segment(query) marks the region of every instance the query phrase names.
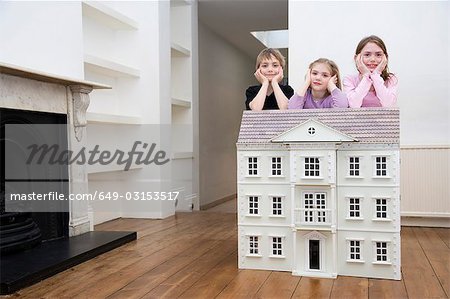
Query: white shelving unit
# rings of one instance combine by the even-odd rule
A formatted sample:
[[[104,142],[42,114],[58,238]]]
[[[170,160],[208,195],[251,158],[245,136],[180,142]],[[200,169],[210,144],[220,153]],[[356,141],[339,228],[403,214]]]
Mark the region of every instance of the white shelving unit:
[[[186,108],[191,108],[191,101],[182,99],[174,98],[172,98],[171,101],[172,101],[172,105],[175,106]]]
[[[82,1],[82,14],[98,21],[102,23],[106,26],[112,28],[116,30],[136,30],[139,26],[138,22],[107,6],[98,1]]]
[[[89,123],[99,123],[120,124],[133,124],[137,125],[142,123],[142,121],[141,117],[136,116],[114,115],[116,114],[99,113],[87,112],[87,119]]]
[[[171,79],[172,129],[172,162],[173,190],[180,190],[181,200],[178,201],[177,210],[182,211],[191,210],[193,201],[197,196],[193,183],[194,156],[194,134],[192,129],[193,125],[193,87],[194,83],[193,74],[193,31],[197,29],[194,26],[193,17],[195,7],[191,1],[175,0],[171,0]]]
[[[113,89],[109,92],[97,93],[92,96],[87,118],[90,123],[138,124],[142,123],[141,116],[135,114],[139,112],[130,111],[130,107],[138,105],[133,97],[122,99],[131,81],[140,79],[141,70],[127,62],[132,62],[137,54],[136,49],[138,45],[128,42],[139,28],[139,23],[135,20],[110,6],[97,1],[82,1],[83,24],[84,54],[83,58],[85,77],[100,82],[111,85]]]
[[[91,104],[87,113],[88,124],[142,125],[142,118],[138,115],[131,115],[127,109],[131,105],[137,104],[132,97],[124,99],[123,95],[130,82],[137,82],[140,78],[141,73],[140,69],[124,62],[133,61],[137,51],[133,50],[138,46],[127,42],[139,28],[139,23],[135,20],[106,4],[96,1],[82,1],[84,52],[83,62],[85,74],[85,78],[91,78],[98,82],[106,83],[112,86],[112,90],[102,93],[96,93],[91,96]],[[88,173],[91,174],[123,171],[123,165],[101,165],[88,168]],[[141,169],[143,165],[131,165],[130,169]]]
[[[103,58],[93,55],[84,53],[84,61],[85,69],[102,74],[113,77],[129,77],[140,78],[140,70],[123,64],[118,63],[114,61]]]
[[[191,51],[188,49],[180,45],[173,42],[171,44],[171,56],[174,57],[188,57],[191,55]]]

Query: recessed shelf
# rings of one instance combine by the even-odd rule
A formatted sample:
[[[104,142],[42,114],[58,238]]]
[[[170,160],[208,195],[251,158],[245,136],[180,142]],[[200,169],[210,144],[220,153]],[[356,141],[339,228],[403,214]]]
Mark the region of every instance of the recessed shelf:
[[[135,68],[106,59],[88,54],[84,54],[84,60],[85,68],[108,76],[117,77],[132,77],[136,78],[140,77],[140,70]]]
[[[116,30],[136,30],[139,26],[138,22],[107,6],[98,1],[82,1],[82,11],[83,15],[91,18],[107,26]]]
[[[100,113],[87,112],[87,119],[89,123],[100,123],[121,124],[142,124],[142,120],[141,117],[135,116],[129,116],[119,115]]]
[[[124,169],[124,165],[103,165],[105,166],[97,167],[87,167],[87,170],[88,174],[102,173],[106,172],[110,172],[125,171]],[[131,164],[129,170],[132,170],[141,169],[145,166],[141,165]]]
[[[170,3],[171,7],[183,6],[190,5],[191,5],[191,1],[189,0],[170,0]]]
[[[191,101],[183,99],[176,98],[172,98],[171,101],[172,105],[186,108],[190,108],[191,106]]]
[[[172,160],[183,159],[193,159],[193,152],[176,152],[172,153]]]
[[[176,43],[171,42],[171,55],[175,57],[189,57],[191,54],[190,50]]]

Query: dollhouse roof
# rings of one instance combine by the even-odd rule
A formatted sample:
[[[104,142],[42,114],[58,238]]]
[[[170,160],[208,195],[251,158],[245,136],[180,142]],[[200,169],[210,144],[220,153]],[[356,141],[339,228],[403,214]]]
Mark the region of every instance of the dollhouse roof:
[[[311,140],[303,138],[301,134],[294,135],[295,131],[310,123],[314,123],[325,129],[325,133],[335,132],[337,136],[345,136],[337,141],[367,143],[399,144],[400,131],[399,108],[358,108],[354,109],[348,108],[344,109],[315,109],[293,110],[267,110],[258,112],[252,111],[244,111],[243,115],[237,144],[256,144],[278,142],[283,142],[283,136],[290,134],[290,138],[285,142],[299,142],[330,141],[319,136],[317,140]],[[292,136],[298,136],[299,140],[292,140]]]

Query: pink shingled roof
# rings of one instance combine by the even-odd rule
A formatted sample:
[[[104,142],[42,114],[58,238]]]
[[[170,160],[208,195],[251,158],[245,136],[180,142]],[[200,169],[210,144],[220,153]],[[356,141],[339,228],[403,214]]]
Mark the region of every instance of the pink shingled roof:
[[[259,112],[249,111],[244,111],[237,144],[260,143],[267,143],[273,138],[286,131],[310,119],[315,119],[334,129],[350,136],[356,139],[361,143],[383,143],[398,144],[400,131],[399,108],[360,108],[356,109],[315,109],[293,110],[268,110]]]

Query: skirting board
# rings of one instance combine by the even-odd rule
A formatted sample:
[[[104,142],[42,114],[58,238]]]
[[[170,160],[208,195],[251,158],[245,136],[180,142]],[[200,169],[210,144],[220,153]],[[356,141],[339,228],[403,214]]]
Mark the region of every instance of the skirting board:
[[[412,217],[402,216],[401,219],[401,225],[404,226],[410,226],[429,227],[437,227],[450,228],[450,218],[442,217]]]
[[[228,196],[227,196],[210,203],[204,205],[200,205],[200,210],[206,210],[221,204],[227,202],[227,201],[235,199],[237,196],[237,194],[233,194]]]

